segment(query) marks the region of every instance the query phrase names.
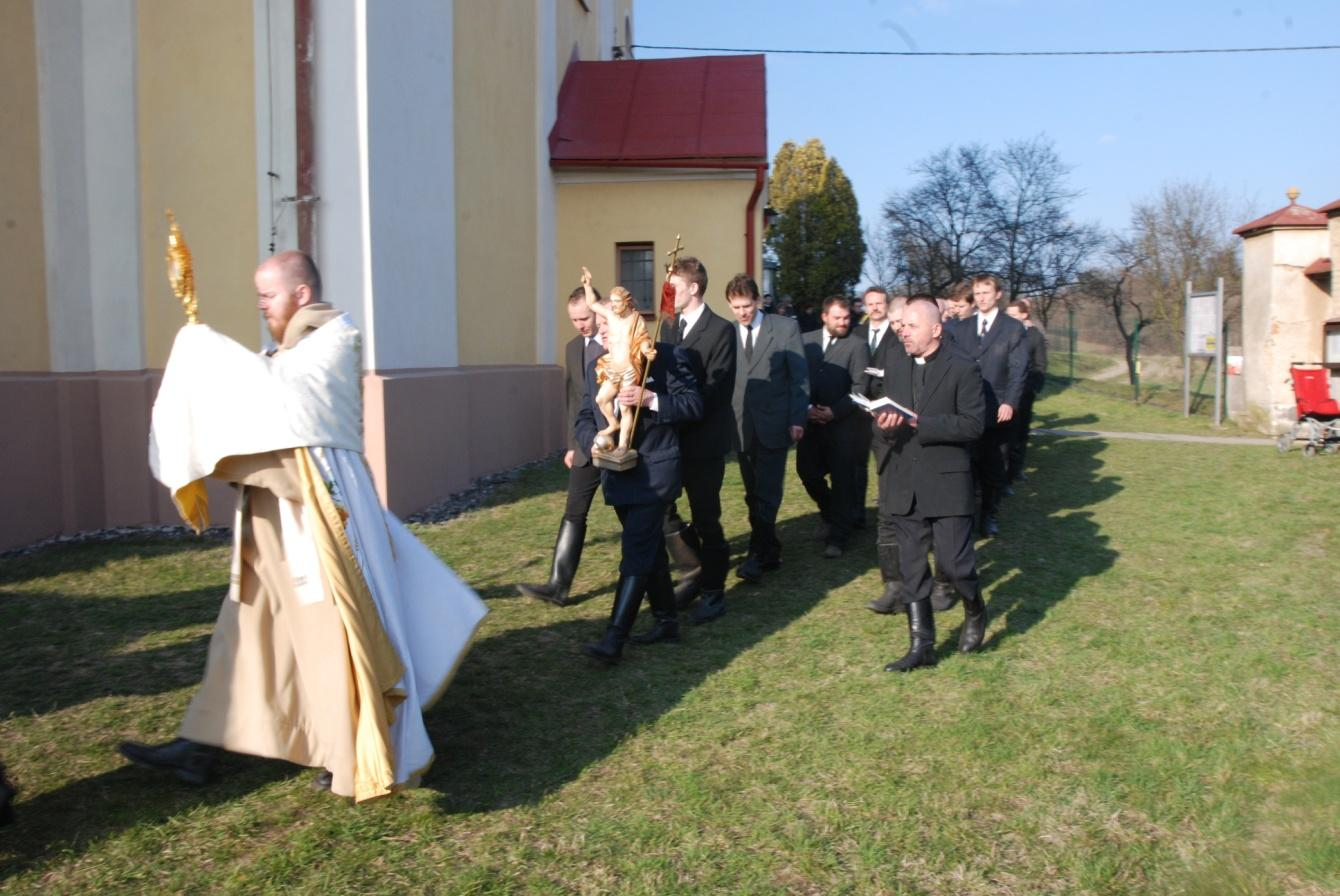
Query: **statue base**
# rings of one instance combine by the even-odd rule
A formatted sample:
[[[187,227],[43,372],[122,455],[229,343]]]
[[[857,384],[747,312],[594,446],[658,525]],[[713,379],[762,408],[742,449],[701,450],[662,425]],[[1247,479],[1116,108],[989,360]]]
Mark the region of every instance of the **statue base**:
[[[617,448],[607,452],[594,449],[591,454],[592,464],[597,468],[620,472],[629,470],[638,463],[638,452],[633,448],[623,449]]]

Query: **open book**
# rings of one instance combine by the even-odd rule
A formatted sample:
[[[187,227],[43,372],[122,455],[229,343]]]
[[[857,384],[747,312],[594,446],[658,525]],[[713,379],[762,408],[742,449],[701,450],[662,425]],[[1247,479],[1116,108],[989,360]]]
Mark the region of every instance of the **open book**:
[[[850,397],[854,404],[862,408],[873,415],[884,411],[895,412],[909,419],[916,419],[918,415],[914,412],[886,396],[875,399],[870,399],[856,393],[851,393]]]

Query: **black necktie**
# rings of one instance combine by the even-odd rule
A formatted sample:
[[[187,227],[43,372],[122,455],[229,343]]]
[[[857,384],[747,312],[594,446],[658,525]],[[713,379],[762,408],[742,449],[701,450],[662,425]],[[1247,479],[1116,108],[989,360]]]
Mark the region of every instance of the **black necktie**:
[[[825,337],[827,344],[824,349],[823,355],[826,359],[836,341],[836,338],[830,335]]]
[[[687,319],[681,314],[678,319],[678,332],[676,344],[682,344],[685,338],[687,326]]]
[[[979,343],[983,341],[989,329],[989,324],[985,318],[983,318],[979,333]]]
[[[870,348],[872,353],[876,350],[878,342],[878,331],[874,329],[871,329],[870,334]]]
[[[753,350],[754,346],[754,329],[751,323],[748,329],[744,351],[746,362],[752,361]]]

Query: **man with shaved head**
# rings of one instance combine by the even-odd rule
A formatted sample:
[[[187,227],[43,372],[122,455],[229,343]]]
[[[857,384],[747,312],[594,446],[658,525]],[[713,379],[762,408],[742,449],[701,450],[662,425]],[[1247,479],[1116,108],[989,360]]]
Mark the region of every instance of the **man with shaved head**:
[[[929,298],[913,298],[905,307],[901,337],[905,353],[887,358],[884,394],[912,414],[883,410],[874,417],[879,434],[874,443],[879,479],[879,546],[882,570],[893,565],[890,551],[896,546],[896,562],[902,585],[900,597],[909,618],[910,646],[905,656],[885,666],[886,671],[905,672],[937,663],[934,618],[931,603],[932,580],[928,556],[933,545],[939,566],[963,600],[966,617],[958,648],[964,653],[976,650],[983,641],[987,616],[978,581],[972,538],[974,499],[970,449],[983,432],[985,411],[982,379],[973,361],[943,341],[938,305]]]
[[[237,488],[230,584],[211,636],[203,682],[189,705],[176,739],[157,746],[127,740],[119,749],[128,760],[193,785],[211,779],[220,749],[322,769],[314,784],[337,795],[369,800],[415,784],[434,756],[421,713],[437,698],[486,611],[478,597],[380,505],[363,452],[361,335],[349,316],[322,302],[320,275],[310,256],[286,251],[261,262],[254,275],[258,306],[275,346],[258,355],[203,323],[183,327],[176,339],[153,410],[149,461],[155,477],[169,488],[183,518],[198,529],[210,523],[205,478],[221,479]]]

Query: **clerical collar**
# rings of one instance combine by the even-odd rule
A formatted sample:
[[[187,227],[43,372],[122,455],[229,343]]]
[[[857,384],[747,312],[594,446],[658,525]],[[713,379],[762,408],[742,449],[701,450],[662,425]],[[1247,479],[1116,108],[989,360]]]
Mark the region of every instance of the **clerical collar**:
[[[924,365],[929,361],[933,360],[940,354],[940,347],[938,344],[935,350],[924,356],[914,356],[913,359],[914,363],[918,365]]]
[[[700,304],[697,308],[692,310],[686,309],[680,313],[680,317],[684,322],[683,333],[686,335],[693,327],[706,309],[706,304]]]

